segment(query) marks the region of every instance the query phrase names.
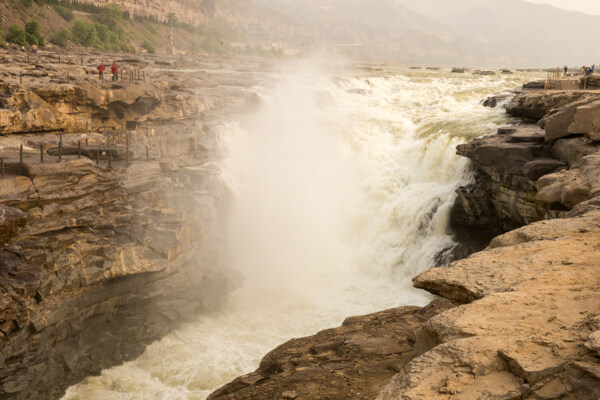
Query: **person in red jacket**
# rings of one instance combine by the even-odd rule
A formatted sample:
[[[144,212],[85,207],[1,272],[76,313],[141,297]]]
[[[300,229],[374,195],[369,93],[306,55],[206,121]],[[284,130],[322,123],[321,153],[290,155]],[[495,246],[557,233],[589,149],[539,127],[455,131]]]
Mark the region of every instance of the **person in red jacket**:
[[[106,69],[102,62],[101,62],[99,66],[97,68],[99,72],[99,80],[103,80],[103,74],[105,69]]]
[[[113,73],[112,79],[113,81],[118,80],[118,67],[116,63],[117,62],[113,62],[111,69],[112,75]]]

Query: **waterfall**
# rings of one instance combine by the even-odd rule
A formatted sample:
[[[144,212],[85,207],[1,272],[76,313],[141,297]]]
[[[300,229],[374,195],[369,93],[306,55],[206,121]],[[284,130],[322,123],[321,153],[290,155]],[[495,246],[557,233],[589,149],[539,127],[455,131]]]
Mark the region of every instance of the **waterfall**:
[[[483,108],[478,102],[487,95],[508,91],[529,79],[523,74],[493,77],[456,75],[439,71],[411,71],[402,69],[368,73],[337,72],[327,73],[305,64],[272,74],[269,84],[256,88],[262,104],[252,115],[223,123],[216,128],[225,157],[221,163],[222,179],[231,188],[233,199],[227,222],[229,263],[245,277],[240,289],[232,294],[225,309],[211,315],[203,315],[147,348],[146,352],[136,360],[108,370],[69,389],[63,400],[86,399],[203,399],[221,385],[256,368],[262,356],[281,342],[339,325],[347,317],[409,304],[425,306],[432,297],[411,287],[411,277],[431,267],[437,254],[453,243],[447,232],[448,216],[455,197],[455,189],[470,180],[467,162],[454,154],[456,145],[474,137],[491,133],[509,120],[502,109]]]

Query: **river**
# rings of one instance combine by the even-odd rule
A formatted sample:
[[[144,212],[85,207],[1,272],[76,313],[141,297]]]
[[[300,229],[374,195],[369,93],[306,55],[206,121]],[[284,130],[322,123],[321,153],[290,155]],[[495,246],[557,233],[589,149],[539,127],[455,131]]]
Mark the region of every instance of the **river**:
[[[220,166],[222,178],[234,194],[228,225],[229,264],[246,276],[243,285],[231,295],[224,309],[217,313],[198,316],[196,322],[188,324],[148,347],[140,358],[109,370],[69,388],[62,400],[203,400],[214,390],[238,376],[255,370],[263,354],[291,338],[314,334],[320,330],[340,325],[344,318],[404,305],[426,305],[433,297],[411,287],[411,277],[432,267],[436,254],[452,245],[452,239],[447,233],[448,215],[458,186],[471,180],[467,161],[455,155],[456,144],[493,132],[510,120],[501,108],[484,108],[479,101],[486,96],[510,91],[535,77],[533,73],[488,76],[396,68],[367,72],[328,72],[304,62],[273,73],[268,84],[255,88],[261,99],[261,107],[249,117],[222,123],[217,129],[224,158]]]

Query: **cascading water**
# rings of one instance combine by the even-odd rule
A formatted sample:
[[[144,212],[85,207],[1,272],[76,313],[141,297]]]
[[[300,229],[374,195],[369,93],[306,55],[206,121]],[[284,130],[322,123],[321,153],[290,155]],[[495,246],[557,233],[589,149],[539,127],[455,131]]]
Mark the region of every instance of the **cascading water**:
[[[502,109],[487,109],[478,104],[484,96],[509,90],[532,78],[524,75],[477,77],[438,72],[401,71],[358,77],[322,74],[307,67],[273,75],[273,84],[258,89],[263,106],[247,120],[227,123],[218,128],[225,154],[221,174],[235,195],[229,222],[230,264],[246,276],[242,287],[231,295],[226,307],[218,313],[199,316],[196,323],[188,324],[149,347],[141,357],[70,388],[62,400],[128,399],[201,400],[221,385],[256,368],[261,356],[284,341],[340,324],[344,318],[408,304],[425,305],[431,297],[411,287],[411,277],[433,265],[435,255],[453,243],[445,230],[456,187],[468,181],[467,162],[455,155],[455,145],[468,139],[493,132],[508,120]]]

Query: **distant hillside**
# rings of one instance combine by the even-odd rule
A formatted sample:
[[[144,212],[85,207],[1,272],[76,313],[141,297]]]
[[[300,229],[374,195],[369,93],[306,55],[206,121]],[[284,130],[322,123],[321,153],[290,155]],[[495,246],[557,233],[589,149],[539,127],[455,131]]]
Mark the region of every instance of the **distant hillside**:
[[[600,61],[600,47],[597,42],[600,37],[600,16],[593,16],[578,12],[560,10],[552,6],[530,3],[520,0],[396,0],[400,3],[437,22],[442,23],[458,35],[474,37],[485,44],[489,52],[486,56],[495,62],[528,65],[588,65]]]
[[[439,63],[451,65],[542,66],[591,64],[600,61],[600,48],[597,44],[600,33],[600,16],[590,16],[582,13],[565,11],[546,5],[533,4],[520,0],[335,0],[258,0],[259,4],[272,8],[316,29],[323,43],[351,44],[354,53],[377,59],[402,61],[412,63]]]
[[[22,24],[32,18],[39,19],[43,33],[48,37],[59,30],[72,29],[74,21],[57,12],[57,7],[71,8],[74,19],[93,24],[99,20],[96,14],[81,5],[100,9],[111,3],[117,4],[128,16],[119,26],[121,38],[118,48],[128,50],[155,47],[158,52],[170,51],[170,25],[174,22],[176,51],[188,53],[279,55],[302,53],[316,46],[354,56],[363,61],[397,61],[406,63],[469,66],[525,67],[574,66],[600,64],[600,47],[596,44],[600,36],[600,17],[560,10],[550,6],[530,3],[522,0],[217,0],[1,0],[0,15],[5,21],[0,27],[4,36],[12,23]]]
[[[287,49],[306,47],[312,40],[311,32],[299,27],[288,18],[271,9],[261,7],[251,0],[174,0],[168,1],[146,0],[4,0],[0,2],[0,45],[7,36],[10,26],[17,25],[24,29],[26,22],[34,19],[40,22],[40,29],[47,42],[69,48],[81,46],[116,51],[154,51],[168,54],[171,50],[171,25],[174,29],[173,35],[175,51],[179,53],[213,53],[226,55],[245,54],[261,56],[281,56]],[[116,5],[123,14],[115,26],[107,27],[102,18],[103,10],[109,5]],[[75,35],[73,29],[77,23],[85,25],[84,39]],[[105,29],[117,35],[105,40]],[[52,40],[58,33],[62,33],[62,41]]]

